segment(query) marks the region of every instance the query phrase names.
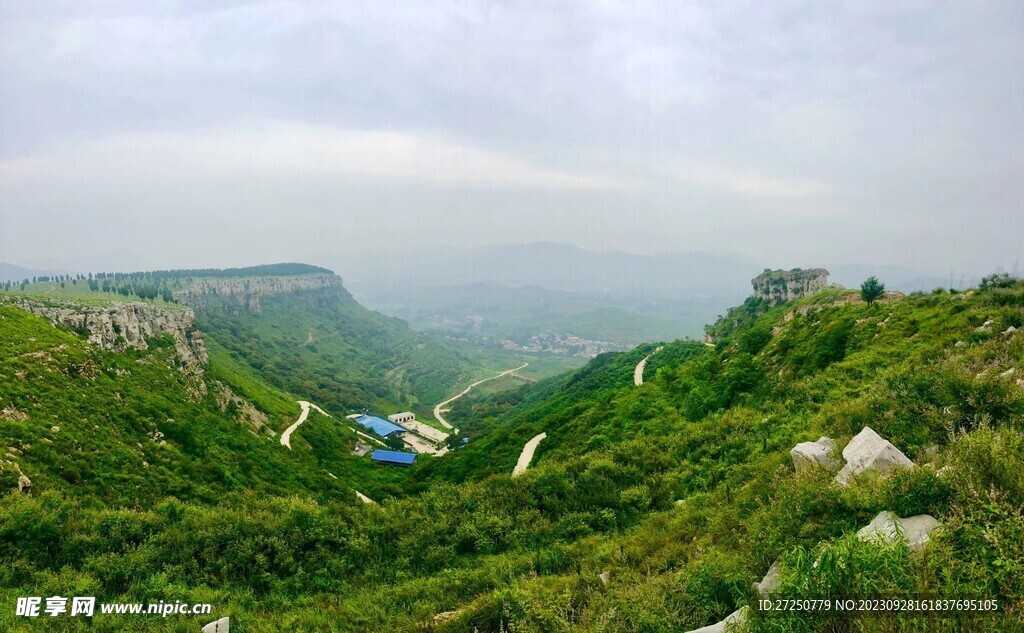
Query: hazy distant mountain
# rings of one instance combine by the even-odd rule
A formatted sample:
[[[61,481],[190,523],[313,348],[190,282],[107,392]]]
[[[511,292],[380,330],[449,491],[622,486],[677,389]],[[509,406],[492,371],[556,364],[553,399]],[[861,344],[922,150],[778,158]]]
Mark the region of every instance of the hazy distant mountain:
[[[196,267],[197,261],[187,257],[176,263],[172,261],[154,261],[146,251],[137,251],[124,248],[112,248],[96,253],[70,253],[37,259],[21,260],[25,267],[47,271],[51,274],[67,274],[70,272],[91,273],[102,272],[129,272],[141,270],[152,270]],[[203,262],[204,267],[214,267],[213,262]]]
[[[568,244],[541,242],[462,250],[427,250],[409,253],[347,254],[323,257],[321,261],[342,275],[348,288],[369,307],[406,319],[417,329],[521,338],[530,334],[557,330],[586,338],[597,338],[629,345],[652,340],[700,336],[704,325],[751,293],[750,280],[764,270],[764,264],[742,256],[699,252],[643,254],[591,251]],[[811,260],[804,265],[829,268],[832,282],[855,288],[872,274],[892,289],[906,292],[950,285],[950,281],[913,268],[898,266],[836,265]]]
[[[876,266],[852,264],[827,266],[831,274],[830,281],[849,287],[857,287],[870,276],[875,276],[884,283],[888,289],[900,291],[905,293],[919,290],[928,291],[938,287],[949,288],[962,288],[977,285],[979,278],[974,274],[954,273],[950,275],[942,276],[903,266],[885,265]]]
[[[0,262],[0,282],[13,281],[21,281],[25,279],[30,279],[37,276],[69,274],[67,270],[46,270],[27,268],[4,262]]]
[[[749,280],[761,270],[754,261],[737,257],[704,253],[660,254],[637,254],[618,252],[600,253],[561,243],[538,242],[461,251],[427,251],[369,256],[344,254],[326,258],[328,264],[344,277],[347,285],[353,288],[381,285],[462,285],[482,283],[512,286],[537,286],[548,289],[595,295],[605,294],[620,297],[677,298],[681,295],[742,298],[749,288]]]
[[[372,255],[341,255],[321,259],[344,277],[346,285],[364,303],[387,314],[404,318],[417,328],[473,337],[483,335],[524,340],[535,334],[556,332],[628,346],[645,341],[701,336],[703,325],[750,293],[750,279],[760,271],[756,263],[734,257],[704,253],[664,254],[598,253],[567,244],[542,242],[486,248]]]

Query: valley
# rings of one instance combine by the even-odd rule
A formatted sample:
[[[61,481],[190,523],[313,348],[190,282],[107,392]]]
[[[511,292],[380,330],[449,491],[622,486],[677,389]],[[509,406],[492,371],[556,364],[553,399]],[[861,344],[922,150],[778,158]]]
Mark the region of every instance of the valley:
[[[504,377],[526,368],[530,363],[523,363],[521,366],[506,370],[494,376],[479,380],[471,384],[458,394],[436,405],[433,412],[435,418],[439,423],[457,434],[458,430],[442,417],[442,413],[448,412],[450,409],[443,408],[467,394],[474,388],[486,382]]]
[[[165,0],[0,1],[0,633],[1024,633],[1024,2],[972,2],[614,2]]]
[[[1021,617],[1024,574],[1019,456],[1024,447],[1024,284],[999,276],[968,292],[891,295],[869,306],[852,291],[827,286],[771,303],[755,295],[706,328],[715,345],[689,340],[644,343],[628,351],[603,353],[575,370],[554,356],[519,356],[449,344],[357,305],[334,274],[290,265],[248,271],[139,273],[114,279],[107,293],[46,281],[0,294],[0,431],[5,447],[0,523],[5,531],[3,601],[40,587],[59,595],[84,582],[105,599],[136,600],[156,591],[199,603],[215,587],[219,614],[247,631],[300,630],[692,630],[729,618],[755,631],[831,625],[832,620],[750,609],[754,580],[779,595],[849,595],[871,590],[989,596],[1001,601],[1000,613],[951,615],[947,630]],[[817,468],[789,454],[825,435],[836,446],[854,445],[865,427],[903,455],[900,471],[831,484],[837,462],[826,454]],[[421,452],[409,467],[373,463],[374,452],[392,450],[390,440],[347,419],[368,410],[404,423],[400,448]],[[916,526],[929,516],[927,558],[900,544],[860,537],[880,516]],[[138,620],[139,630],[182,630],[184,619]],[[871,631],[878,621],[845,614],[842,621]],[[125,288],[155,295],[125,300]],[[816,560],[835,560],[840,567],[810,565]]]

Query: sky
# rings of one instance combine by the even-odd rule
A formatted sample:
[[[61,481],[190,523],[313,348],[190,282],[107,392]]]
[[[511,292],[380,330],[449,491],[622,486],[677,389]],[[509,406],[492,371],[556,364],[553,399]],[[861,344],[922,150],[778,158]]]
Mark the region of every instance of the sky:
[[[1015,270],[1024,251],[1024,8],[1017,0],[977,2],[620,2],[609,0],[578,2],[291,2],[231,1],[125,2],[0,0],[0,260],[21,265],[91,269],[234,266],[273,261],[313,261],[331,254],[467,248],[539,241],[565,242],[598,251],[739,253],[773,267],[815,266],[822,261],[903,265],[937,273]]]

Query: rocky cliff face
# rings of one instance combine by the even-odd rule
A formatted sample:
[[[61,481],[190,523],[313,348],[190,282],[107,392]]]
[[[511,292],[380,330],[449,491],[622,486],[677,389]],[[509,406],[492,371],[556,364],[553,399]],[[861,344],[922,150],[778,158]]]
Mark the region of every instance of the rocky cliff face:
[[[775,305],[810,295],[828,286],[828,271],[820,268],[806,270],[798,269],[790,271],[769,271],[762,274],[752,280],[754,296],[767,300],[770,305]]]
[[[34,314],[87,335],[90,343],[106,349],[121,349],[128,347],[148,349],[147,339],[169,333],[173,337],[177,354],[184,370],[201,372],[208,361],[208,355],[200,332],[194,330],[195,315],[191,309],[165,306],[146,303],[116,303],[94,306],[82,305],[67,301],[45,301],[18,299],[13,303]]]
[[[197,277],[189,280],[185,287],[173,293],[176,299],[191,306],[204,307],[212,296],[230,300],[246,307],[251,311],[257,313],[261,311],[261,296],[299,291],[338,288],[342,288],[342,280],[339,276],[331,274],[311,274],[309,275],[275,276],[265,276],[238,278]]]

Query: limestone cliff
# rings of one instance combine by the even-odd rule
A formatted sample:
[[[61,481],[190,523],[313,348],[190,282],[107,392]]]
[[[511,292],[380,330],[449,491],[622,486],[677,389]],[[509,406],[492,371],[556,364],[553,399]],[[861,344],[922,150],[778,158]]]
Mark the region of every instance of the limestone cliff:
[[[84,305],[62,300],[46,300],[12,299],[13,303],[32,313],[50,320],[54,324],[68,327],[87,336],[90,343],[106,349],[121,349],[128,347],[139,349],[148,349],[147,339],[169,333],[174,339],[176,352],[185,371],[200,372],[208,362],[208,354],[200,332],[194,329],[195,316],[192,309],[139,302],[118,302],[100,305]]]
[[[211,297],[217,297],[237,303],[256,313],[261,311],[261,296],[308,290],[342,288],[342,279],[335,274],[315,274],[280,276],[260,276],[231,278],[211,277],[199,277],[189,278],[182,289],[174,291],[174,297],[185,304],[197,307],[204,307]]]
[[[828,286],[828,271],[820,268],[814,269],[796,269],[789,271],[767,271],[752,280],[754,296],[768,301],[769,305],[775,305],[810,295]]]

